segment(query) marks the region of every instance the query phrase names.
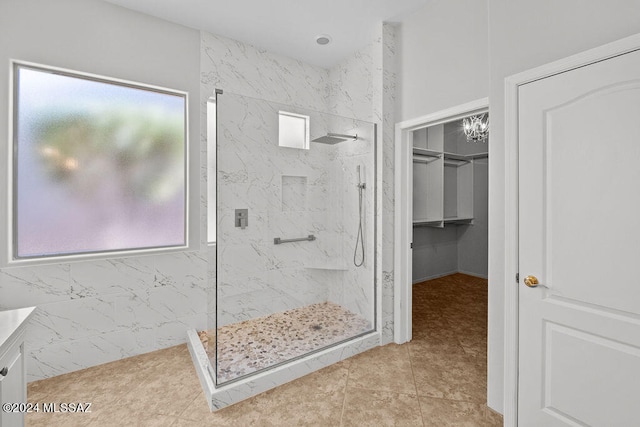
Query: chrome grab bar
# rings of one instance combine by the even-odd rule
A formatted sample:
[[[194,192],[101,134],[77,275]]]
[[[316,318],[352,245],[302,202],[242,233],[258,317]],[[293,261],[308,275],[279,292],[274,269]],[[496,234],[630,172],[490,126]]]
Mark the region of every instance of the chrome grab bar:
[[[294,242],[305,241],[313,241],[317,238],[313,235],[308,235],[307,237],[290,239],[282,239],[279,237],[274,238],[274,244],[277,245],[284,243]]]

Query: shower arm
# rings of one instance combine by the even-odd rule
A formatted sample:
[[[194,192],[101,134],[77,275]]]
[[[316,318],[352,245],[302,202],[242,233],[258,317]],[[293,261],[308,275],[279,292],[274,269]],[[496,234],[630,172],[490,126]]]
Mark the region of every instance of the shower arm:
[[[356,135],[352,135],[335,133],[327,133],[327,136],[340,138],[357,140],[358,138],[357,133]]]

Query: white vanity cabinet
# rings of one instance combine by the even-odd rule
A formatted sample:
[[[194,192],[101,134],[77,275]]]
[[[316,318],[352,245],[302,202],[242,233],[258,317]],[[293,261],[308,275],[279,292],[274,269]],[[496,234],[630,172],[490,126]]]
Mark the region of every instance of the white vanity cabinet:
[[[13,310],[0,311],[0,401],[2,405],[0,412],[0,427],[19,427],[24,426],[24,413],[18,412],[6,412],[4,406],[8,403],[18,404],[27,402],[26,385],[26,370],[24,350],[24,339],[27,323],[35,308],[31,307]]]

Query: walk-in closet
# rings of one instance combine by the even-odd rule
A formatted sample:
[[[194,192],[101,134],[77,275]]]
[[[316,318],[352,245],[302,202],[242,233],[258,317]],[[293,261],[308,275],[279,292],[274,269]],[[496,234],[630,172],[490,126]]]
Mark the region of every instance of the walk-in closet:
[[[413,215],[412,338],[410,352],[415,359],[435,367],[435,371],[425,379],[435,391],[433,395],[445,399],[482,405],[486,404],[487,376],[487,322],[488,300],[487,290],[488,230],[488,112],[412,131],[413,161]]]
[[[475,141],[465,134],[463,119],[413,131],[413,261],[412,282],[416,283],[458,272],[482,278],[487,278],[488,234],[488,138],[479,138]],[[488,114],[484,119],[488,124]]]

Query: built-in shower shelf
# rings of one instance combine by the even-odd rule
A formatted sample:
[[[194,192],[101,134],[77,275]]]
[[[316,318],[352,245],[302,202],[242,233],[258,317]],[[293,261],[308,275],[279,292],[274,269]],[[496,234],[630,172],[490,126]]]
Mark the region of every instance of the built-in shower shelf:
[[[348,265],[338,262],[328,262],[326,263],[317,263],[306,265],[305,268],[311,269],[328,270],[332,270],[345,271],[349,269]]]

